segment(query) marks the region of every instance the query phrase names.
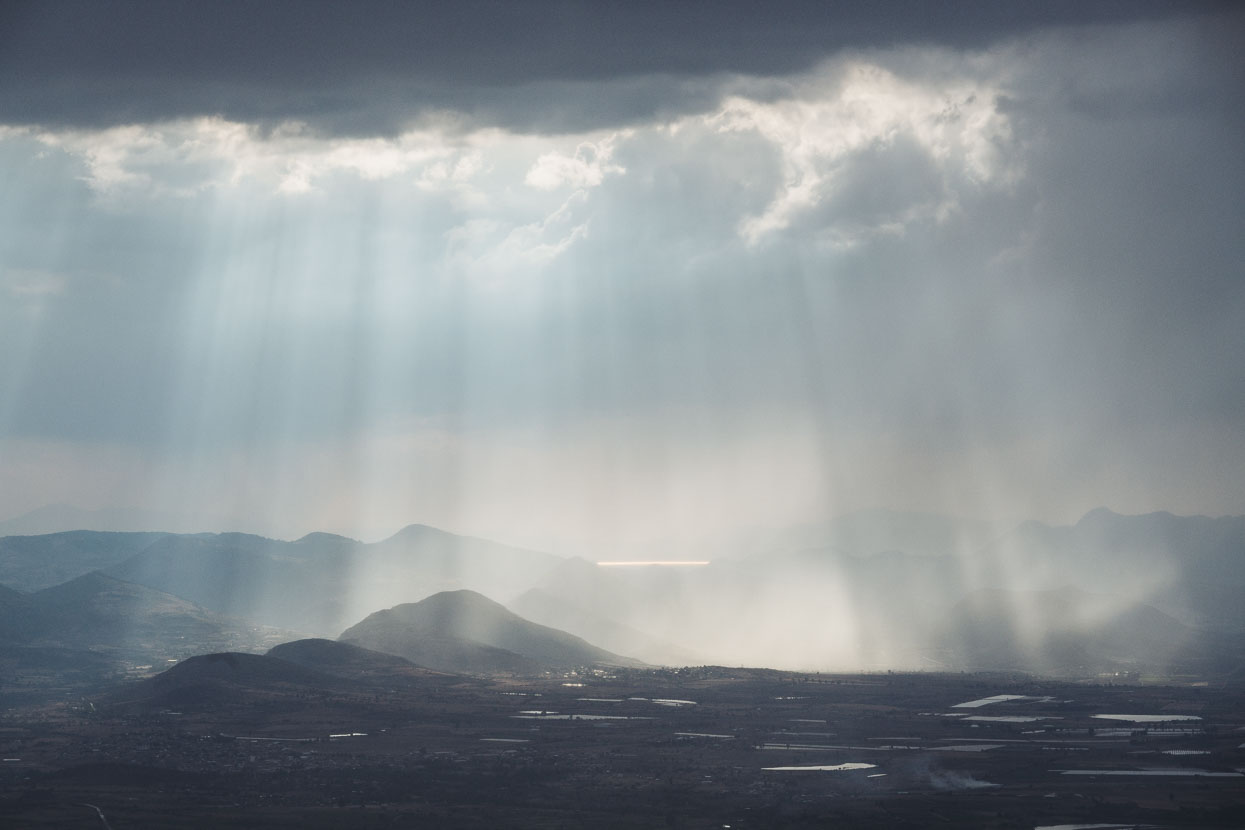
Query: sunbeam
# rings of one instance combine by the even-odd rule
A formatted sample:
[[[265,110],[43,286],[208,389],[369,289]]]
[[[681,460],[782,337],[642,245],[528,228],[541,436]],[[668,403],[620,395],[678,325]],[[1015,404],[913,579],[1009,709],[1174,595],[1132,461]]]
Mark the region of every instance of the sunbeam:
[[[266,0],[3,0],[0,24],[0,818],[19,827],[478,828],[1034,827],[1245,826],[1240,792],[1245,651],[1245,10],[1216,1],[910,2]]]
[[[264,118],[229,106],[110,118],[10,118],[0,131],[4,192],[0,270],[0,502],[11,515],[62,502],[90,511],[148,511],[168,531],[243,531],[283,540],[338,533],[339,606],[356,615],[489,579],[488,567],[450,560],[432,583],[403,584],[390,557],[361,554],[415,522],[606,567],[542,589],[571,604],[609,609],[619,623],[723,662],[777,661],[802,668],[941,663],[922,635],[992,614],[1036,655],[1056,605],[1080,628],[1100,628],[1140,602],[1188,611],[1168,591],[1180,568],[1164,553],[1129,571],[1071,569],[1063,543],[1013,530],[1024,519],[1065,525],[1106,502],[1123,511],[1238,512],[1245,486],[1239,398],[1241,357],[1237,160],[1221,74],[1207,70],[1202,17],[1063,31],[1042,26],[969,49],[936,40],[831,50],[771,74],[727,68],[687,75],[661,106],[570,119],[547,102],[569,79],[523,78],[512,92],[536,108],[530,121],[493,102],[421,106],[382,130],[268,102]],[[860,516],[944,515],[934,536],[841,536]],[[1177,244],[1168,207],[1136,179],[1143,170],[1202,195],[1180,201],[1198,241]],[[606,108],[651,89],[600,85]],[[1088,43],[1105,56],[1091,77],[1079,72]],[[1042,593],[1095,590],[1109,578],[1114,599]],[[508,602],[537,585],[492,583]],[[275,603],[282,585],[248,587]]]

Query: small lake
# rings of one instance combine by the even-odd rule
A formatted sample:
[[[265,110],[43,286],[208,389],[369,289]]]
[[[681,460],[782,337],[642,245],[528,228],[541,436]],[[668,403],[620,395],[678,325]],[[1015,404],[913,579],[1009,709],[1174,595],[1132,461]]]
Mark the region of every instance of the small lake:
[[[1023,695],[1015,695],[1001,694],[956,704],[950,708],[976,708],[1001,702],[1036,699]]]
[[[1151,738],[1174,738],[1185,737],[1203,734],[1203,730],[1195,728],[1145,728],[1132,727],[1119,729],[1105,728],[1096,729],[1094,734],[1099,737],[1111,738],[1130,737],[1140,732]]]
[[[676,732],[674,736],[681,737],[701,738],[720,739],[734,739],[734,735],[708,733],[684,732]]]

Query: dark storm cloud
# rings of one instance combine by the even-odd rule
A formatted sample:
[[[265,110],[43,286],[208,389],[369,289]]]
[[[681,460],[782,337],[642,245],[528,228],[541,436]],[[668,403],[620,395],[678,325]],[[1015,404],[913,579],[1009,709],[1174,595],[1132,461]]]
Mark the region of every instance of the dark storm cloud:
[[[1001,3],[978,0],[947,2],[849,0],[845,2],[492,2],[472,0],[458,3],[324,2],[5,3],[0,10],[0,123],[62,126],[101,126],[209,114],[240,121],[275,123],[294,118],[335,134],[392,133],[430,109],[459,111],[478,121],[537,131],[620,124],[674,110],[701,110],[713,101],[706,85],[687,81],[726,72],[768,77],[800,70],[841,49],[921,44],[971,48],[1039,27],[1158,18],[1216,6],[1173,1]]]

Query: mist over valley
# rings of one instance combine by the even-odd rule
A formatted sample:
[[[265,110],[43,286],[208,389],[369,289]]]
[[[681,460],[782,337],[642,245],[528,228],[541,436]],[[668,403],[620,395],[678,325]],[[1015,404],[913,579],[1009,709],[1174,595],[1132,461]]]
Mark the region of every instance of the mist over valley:
[[[629,659],[652,665],[739,665],[809,671],[1017,671],[1074,678],[1116,673],[1152,676],[1238,670],[1245,619],[1235,598],[1245,591],[1245,517],[1179,517],[1169,514],[1123,516],[1098,508],[1070,527],[1028,522],[984,542],[953,519],[880,510],[851,514],[824,529],[824,543],[793,547],[780,535],[772,548],[697,565],[606,567],[580,557],[562,557],[414,525],[373,544],[317,532],[289,542],[239,533],[200,534],[82,531],[0,538],[0,573],[6,580],[3,608],[6,641],[87,649],[142,643],[155,655],[179,641],[202,644],[226,634],[257,643],[282,631],[354,642],[438,669],[439,658],[419,659],[422,641],[437,641],[443,650],[501,649],[493,655],[447,663],[448,670],[479,673],[525,671]],[[555,629],[581,642],[559,662],[524,663],[510,645],[522,627]],[[453,609],[434,614],[422,610],[430,602],[448,602]]]

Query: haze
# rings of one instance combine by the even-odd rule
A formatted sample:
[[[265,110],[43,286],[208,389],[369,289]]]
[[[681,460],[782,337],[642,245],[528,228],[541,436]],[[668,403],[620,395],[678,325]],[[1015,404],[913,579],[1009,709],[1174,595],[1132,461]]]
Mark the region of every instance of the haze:
[[[148,510],[176,530],[247,530],[290,539],[316,529],[376,540],[414,522],[594,561],[703,560],[867,507],[937,512],[1011,526],[1023,518],[1071,523],[1092,508],[1216,515],[1245,513],[1245,234],[1241,233],[1245,112],[1242,14],[1226,5],[1174,3],[939,6],[777,4],[610,5],[597,15],[576,4],[466,5],[457,11],[404,4],[14,4],[0,13],[0,517],[53,504]]]

